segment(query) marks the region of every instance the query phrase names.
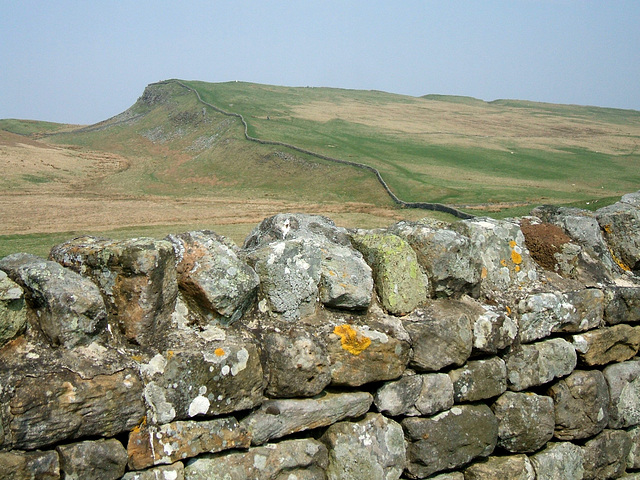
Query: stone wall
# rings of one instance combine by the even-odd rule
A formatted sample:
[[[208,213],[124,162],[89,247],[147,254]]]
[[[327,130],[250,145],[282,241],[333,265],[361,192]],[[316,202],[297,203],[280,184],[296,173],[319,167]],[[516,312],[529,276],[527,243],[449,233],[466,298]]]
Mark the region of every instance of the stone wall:
[[[500,221],[481,217],[448,224],[440,221],[401,222],[386,229],[346,231],[320,215],[280,214],[262,221],[239,247],[210,231],[120,241],[91,237],[76,238],[53,248],[48,260],[22,253],[0,258],[0,478],[133,479],[379,479],[418,478],[457,479],[571,479],[640,478],[640,198],[639,191],[593,213],[576,209],[539,206],[529,217]]]

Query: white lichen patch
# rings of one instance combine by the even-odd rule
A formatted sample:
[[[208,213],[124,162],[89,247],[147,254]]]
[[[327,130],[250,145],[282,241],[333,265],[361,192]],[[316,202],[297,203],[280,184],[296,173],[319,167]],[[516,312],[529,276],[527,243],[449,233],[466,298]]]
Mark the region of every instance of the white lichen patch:
[[[381,343],[384,344],[388,343],[389,339],[388,335],[382,332],[375,330],[369,330],[369,326],[365,325],[361,327],[362,334],[372,340],[377,340]]]
[[[200,414],[206,414],[208,411],[210,406],[210,402],[208,398],[202,395],[199,395],[193,399],[189,407],[188,413],[189,417],[193,417]]]
[[[253,466],[258,470],[262,470],[266,467],[267,457],[262,455],[256,454],[254,458]]]
[[[167,364],[167,361],[163,355],[157,354],[146,364],[140,364],[140,370],[142,374],[148,377],[152,377],[157,374],[163,374],[165,368]]]
[[[217,341],[226,341],[226,334],[224,330],[214,325],[209,325],[201,331],[196,331],[196,333],[199,337],[208,342]]]
[[[249,357],[249,353],[244,347],[237,352],[236,357],[239,362],[231,366],[231,372],[232,376],[236,376],[240,372],[246,368]]]

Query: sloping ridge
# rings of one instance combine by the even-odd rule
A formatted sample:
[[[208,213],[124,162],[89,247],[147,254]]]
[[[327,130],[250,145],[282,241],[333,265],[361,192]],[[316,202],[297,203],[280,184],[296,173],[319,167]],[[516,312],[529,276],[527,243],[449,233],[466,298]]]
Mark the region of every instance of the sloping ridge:
[[[366,164],[335,158],[283,142],[271,140],[259,139],[248,134],[248,125],[243,115],[233,112],[229,112],[203,100],[196,89],[178,80],[168,80],[156,83],[160,84],[175,83],[195,94],[199,102],[211,108],[217,112],[227,116],[239,118],[244,127],[244,135],[247,140],[265,145],[281,146],[327,161],[342,164],[369,171],[375,175],[378,181],[393,201],[402,208],[410,208],[437,211],[453,215],[458,218],[465,219],[473,218],[475,216],[464,212],[453,207],[439,203],[419,202],[407,202],[400,199],[390,188],[376,168]]]

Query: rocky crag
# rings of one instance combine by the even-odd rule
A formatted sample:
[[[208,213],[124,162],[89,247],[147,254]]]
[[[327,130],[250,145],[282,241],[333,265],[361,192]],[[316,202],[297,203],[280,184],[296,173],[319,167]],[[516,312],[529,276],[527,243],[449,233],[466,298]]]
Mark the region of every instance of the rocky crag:
[[[281,480],[434,478],[439,479],[640,479],[640,203],[640,191],[594,213],[571,208],[539,207],[527,217],[501,221],[479,217],[450,224],[436,221],[401,222],[386,229],[346,231],[320,215],[279,214],[258,224],[241,248],[210,231],[186,232],[159,240],[143,238],[120,241],[91,237],[76,238],[52,248],[49,259],[18,253],[0,259],[0,479],[268,479]]]

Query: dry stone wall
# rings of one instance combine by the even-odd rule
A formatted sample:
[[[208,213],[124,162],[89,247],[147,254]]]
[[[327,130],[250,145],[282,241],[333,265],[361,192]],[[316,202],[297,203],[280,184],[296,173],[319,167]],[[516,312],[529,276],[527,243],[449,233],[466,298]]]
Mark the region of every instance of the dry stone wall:
[[[91,237],[75,238],[53,248],[48,260],[19,252],[0,259],[0,479],[268,479],[281,480],[434,478],[439,479],[640,479],[640,191],[594,213],[570,208],[538,207],[528,217],[505,220],[474,218],[451,223],[429,220],[402,222],[380,230],[344,230],[325,217],[299,214],[279,214],[262,221],[239,247],[210,230],[122,241]]]

